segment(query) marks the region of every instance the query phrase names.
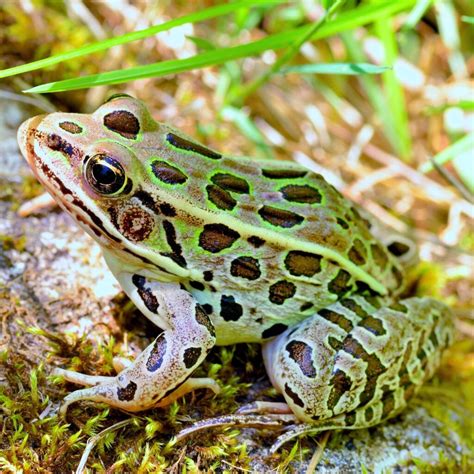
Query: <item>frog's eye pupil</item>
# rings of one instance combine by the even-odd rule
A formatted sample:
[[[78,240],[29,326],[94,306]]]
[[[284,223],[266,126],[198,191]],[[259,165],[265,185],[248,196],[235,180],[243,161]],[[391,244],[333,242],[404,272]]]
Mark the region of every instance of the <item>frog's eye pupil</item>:
[[[92,174],[95,180],[100,183],[104,185],[110,185],[115,181],[116,177],[115,173],[109,166],[102,164],[98,163],[93,165],[92,170]]]
[[[118,160],[106,154],[97,154],[84,161],[84,175],[86,180],[93,189],[100,194],[109,195],[116,195],[124,190],[127,179],[124,169]]]

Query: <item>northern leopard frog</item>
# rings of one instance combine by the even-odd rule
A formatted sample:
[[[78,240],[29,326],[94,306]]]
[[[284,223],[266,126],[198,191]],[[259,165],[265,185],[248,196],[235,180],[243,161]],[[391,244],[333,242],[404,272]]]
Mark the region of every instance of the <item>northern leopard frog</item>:
[[[101,245],[108,266],[131,299],[163,332],[134,362],[122,368],[117,377],[95,377],[62,370],[67,379],[89,387],[67,395],[63,409],[77,400],[101,401],[132,412],[165,405],[188,391],[203,387],[218,391],[216,381],[190,377],[215,344],[223,345],[244,342],[262,342],[265,365],[273,386],[282,394],[287,405],[262,403],[247,411],[274,412],[250,417],[251,421],[291,416],[301,422],[294,434],[333,428],[355,429],[374,425],[402,411],[407,400],[436,369],[443,349],[449,344],[453,330],[448,308],[435,300],[424,298],[398,299],[403,286],[403,272],[398,260],[371,233],[371,225],[356,208],[320,176],[293,163],[230,158],[208,148],[167,125],[156,123],[141,102],[123,94],[112,98],[91,115],[56,113],[35,117],[22,124],[18,138],[23,153],[40,181],[66,211]],[[246,416],[236,415],[200,423],[196,427],[242,421]]]

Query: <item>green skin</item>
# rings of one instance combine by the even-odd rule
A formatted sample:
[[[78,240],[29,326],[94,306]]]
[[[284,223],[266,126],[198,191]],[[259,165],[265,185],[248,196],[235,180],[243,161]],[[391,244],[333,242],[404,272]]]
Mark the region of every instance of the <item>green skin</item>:
[[[258,403],[241,414],[198,423],[187,432],[218,424],[248,422],[261,424],[292,420],[300,423],[295,434],[333,428],[351,429],[372,426],[399,413],[424,381],[432,375],[453,335],[450,313],[442,303],[426,298],[398,299],[403,287],[403,273],[399,261],[371,234],[371,225],[351,203],[321,177],[293,163],[231,158],[204,147],[178,131],[154,121],[142,102],[124,95],[110,99],[91,115],[58,113],[35,117],[22,124],[18,134],[21,150],[40,181],[62,207],[101,245],[108,266],[134,304],[164,332],[132,363],[118,365],[117,377],[96,377],[60,370],[66,379],[89,387],[67,395],[63,409],[77,400],[96,400],[132,412],[168,404],[188,391],[204,387],[219,391],[215,380],[189,378],[213,346],[246,342],[262,342],[266,369],[275,388],[284,395],[286,404]],[[250,417],[249,412],[271,412]]]

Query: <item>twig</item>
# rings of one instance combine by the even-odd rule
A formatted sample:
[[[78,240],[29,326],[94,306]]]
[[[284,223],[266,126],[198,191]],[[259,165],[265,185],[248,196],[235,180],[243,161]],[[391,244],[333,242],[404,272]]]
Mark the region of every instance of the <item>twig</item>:
[[[321,459],[328,440],[332,432],[331,431],[327,431],[323,433],[323,434],[316,450],[313,455],[306,471],[306,474],[313,474],[318,464]]]

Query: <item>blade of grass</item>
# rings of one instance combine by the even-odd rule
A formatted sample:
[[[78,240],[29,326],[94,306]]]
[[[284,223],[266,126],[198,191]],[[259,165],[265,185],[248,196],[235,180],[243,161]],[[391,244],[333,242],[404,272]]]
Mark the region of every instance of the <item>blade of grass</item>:
[[[474,17],[470,16],[467,16],[465,15],[461,17],[461,20],[466,23],[474,24]]]
[[[110,72],[43,84],[24,91],[30,93],[39,93],[58,92],[102,85],[115,84],[143,78],[156,77],[224,63],[228,61],[259,54],[270,49],[278,49],[289,45],[304,32],[313,26],[307,25],[292,30],[268,36],[260,40],[242,45],[210,51],[189,58],[178,60],[171,60],[144,66]],[[411,7],[416,0],[401,0],[394,3],[390,0],[372,5],[365,5],[341,14],[337,19],[322,26],[312,39],[320,39],[370,23],[382,17],[392,15]]]
[[[438,165],[442,165],[450,161],[458,155],[471,151],[474,155],[474,133],[471,133],[458,140],[446,148],[433,157],[433,161]],[[421,172],[425,173],[429,172],[433,170],[433,164],[429,161],[422,164],[419,169]]]
[[[408,161],[412,153],[412,145],[409,127],[409,123],[404,92],[393,70],[389,70],[382,74],[382,79],[384,83],[384,89],[389,109],[393,116],[394,131],[397,138],[392,144],[403,160]],[[375,29],[376,33],[384,47],[386,63],[393,65],[397,59],[398,55],[398,48],[392,19],[388,18],[384,18],[375,22]]]
[[[228,103],[232,103],[236,101],[242,101],[253,93],[265,83],[269,80],[271,76],[279,71],[283,65],[290,61],[299,50],[304,43],[315,36],[318,31],[326,24],[329,19],[341,9],[345,2],[345,0],[336,0],[324,13],[322,17],[307,30],[303,32],[275,62],[268,70],[251,82],[241,87],[237,88],[235,92],[230,94],[228,99]]]
[[[367,63],[320,63],[318,64],[308,64],[288,67],[281,70],[280,73],[286,74],[290,73],[307,74],[327,74],[350,75],[373,74],[379,74],[392,68],[385,66],[379,66]]]
[[[415,6],[411,11],[407,17],[404,23],[402,28],[405,30],[409,29],[413,29],[415,27],[426,12],[433,2],[433,0],[418,0]]]
[[[7,77],[51,66],[68,60],[105,50],[115,46],[146,38],[181,25],[189,23],[195,23],[207,20],[228,14],[236,11],[241,8],[250,7],[255,7],[265,5],[282,3],[285,0],[243,0],[238,2],[220,5],[212,7],[145,29],[136,31],[95,43],[86,45],[77,49],[26,64],[21,65],[0,71],[0,78]]]
[[[455,78],[459,80],[466,79],[469,75],[466,66],[466,62],[460,49],[461,42],[458,27],[456,9],[450,0],[437,0],[435,3],[435,7],[436,17],[440,32],[441,37],[449,53],[448,58],[448,62],[452,73]]]
[[[397,146],[397,138],[393,116],[390,112],[385,96],[378,82],[371,75],[360,75],[358,79],[368,98],[381,125],[384,131],[386,137],[394,150]],[[341,35],[343,41],[350,59],[358,63],[367,59],[359,42],[352,33],[348,32]]]

